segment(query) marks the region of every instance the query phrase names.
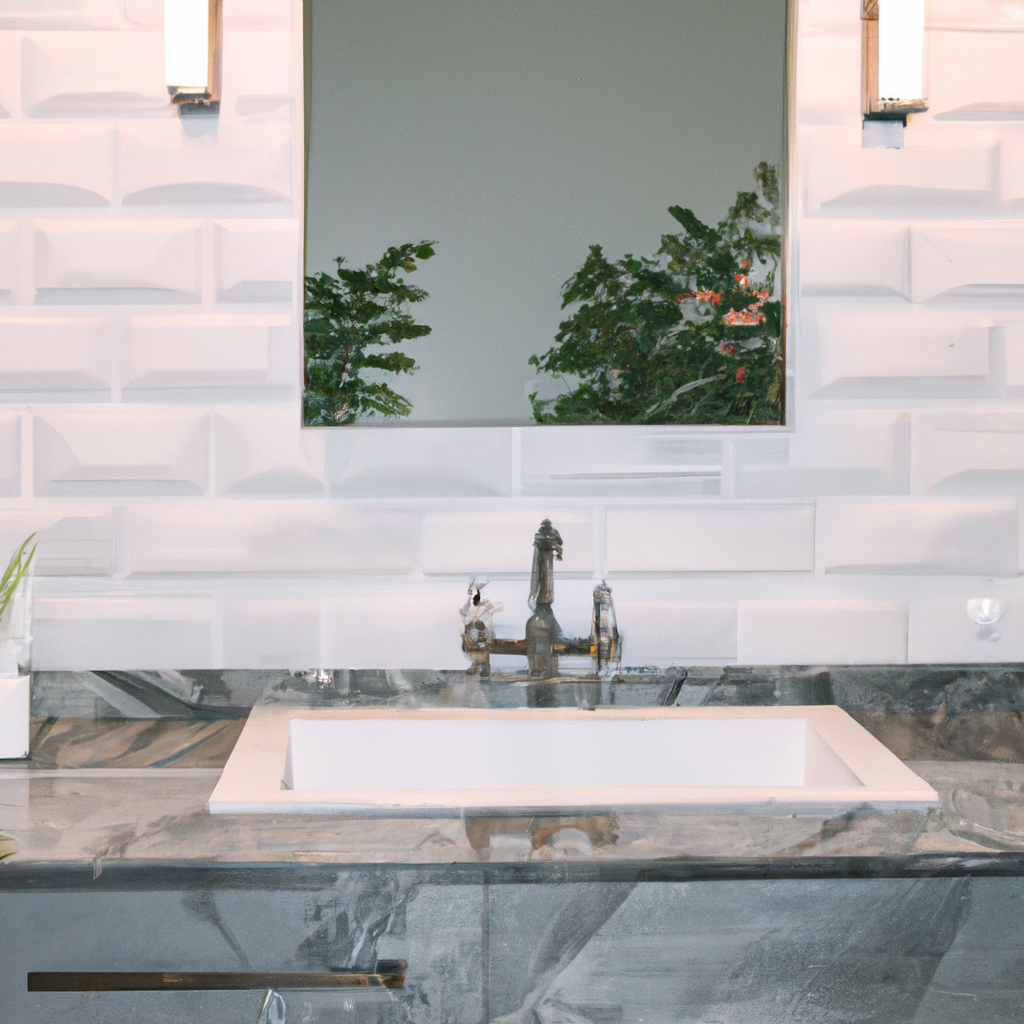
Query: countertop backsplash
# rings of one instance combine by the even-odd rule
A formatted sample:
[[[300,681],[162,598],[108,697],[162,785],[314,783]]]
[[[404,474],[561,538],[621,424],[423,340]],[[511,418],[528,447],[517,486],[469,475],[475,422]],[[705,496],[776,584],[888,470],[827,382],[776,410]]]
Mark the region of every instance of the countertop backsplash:
[[[586,682],[549,684],[497,679],[485,682],[457,671],[336,670],[332,689],[322,690],[307,675],[286,671],[201,670],[118,672],[36,672],[33,681],[32,712],[35,720],[132,720],[175,719],[203,726],[210,735],[232,729],[258,700],[291,696],[326,703],[348,701],[393,706],[416,706],[421,700],[449,706],[496,707],[574,705],[581,702],[653,707],[663,701],[682,670],[671,669],[628,669],[598,685]],[[1019,665],[930,666],[730,667],[689,666],[676,702],[684,706],[839,704],[902,759],[1024,761],[1024,667]]]

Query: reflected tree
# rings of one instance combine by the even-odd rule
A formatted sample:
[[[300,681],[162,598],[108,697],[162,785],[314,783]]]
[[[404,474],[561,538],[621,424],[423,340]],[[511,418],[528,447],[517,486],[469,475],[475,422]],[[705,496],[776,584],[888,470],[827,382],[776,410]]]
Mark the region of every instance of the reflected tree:
[[[380,260],[361,269],[346,269],[343,256],[336,258],[337,274],[322,273],[306,277],[304,408],[305,425],[341,425],[368,421],[378,416],[389,418],[409,416],[413,405],[381,378],[388,374],[411,374],[419,368],[414,359],[390,347],[403,341],[430,335],[431,327],[415,322],[408,307],[429,297],[425,290],[407,283],[401,275],[415,272],[418,263],[433,256],[435,242],[423,241],[388,248]]]
[[[566,392],[554,399],[530,398],[538,423],[615,424],[768,424],[781,422],[782,348],[782,304],[777,294],[776,277],[781,255],[779,178],[775,168],[763,162],[754,169],[755,190],[741,193],[717,228],[702,223],[691,210],[674,205],[668,211],[683,229],[679,233],[663,235],[656,255],[609,260],[599,245],[591,246],[587,260],[562,288],[562,308],[575,307],[570,317],[561,323],[554,347],[529,359],[532,366],[565,382]]]

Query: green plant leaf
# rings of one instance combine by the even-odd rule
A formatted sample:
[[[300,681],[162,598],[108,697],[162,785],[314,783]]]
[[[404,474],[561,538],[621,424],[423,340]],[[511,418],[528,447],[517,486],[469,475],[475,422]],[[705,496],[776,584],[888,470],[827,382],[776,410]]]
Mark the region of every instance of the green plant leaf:
[[[29,544],[37,534],[32,532],[22,543],[10,560],[0,580],[0,620],[13,600],[19,584],[29,570],[37,549],[35,544],[26,554],[26,550]]]

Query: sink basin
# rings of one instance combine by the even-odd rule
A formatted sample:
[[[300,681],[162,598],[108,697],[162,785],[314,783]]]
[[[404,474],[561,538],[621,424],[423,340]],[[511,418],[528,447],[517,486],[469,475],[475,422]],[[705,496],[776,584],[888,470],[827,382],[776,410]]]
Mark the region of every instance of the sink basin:
[[[208,805],[212,813],[325,813],[393,815],[511,814],[696,807],[847,808],[867,803],[887,807],[939,806],[936,793],[839,707],[622,708],[477,710],[308,709],[266,706],[253,709]]]
[[[212,813],[435,815],[548,813],[720,806],[854,807],[861,804],[892,807],[938,806],[937,793],[840,708],[621,708],[481,711],[474,709],[399,711],[380,709],[315,710],[265,707],[253,710],[209,801]]]

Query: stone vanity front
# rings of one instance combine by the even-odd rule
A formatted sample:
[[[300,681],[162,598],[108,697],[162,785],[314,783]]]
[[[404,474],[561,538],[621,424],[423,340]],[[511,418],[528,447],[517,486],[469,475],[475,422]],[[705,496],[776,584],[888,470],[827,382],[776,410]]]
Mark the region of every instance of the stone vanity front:
[[[884,813],[867,805],[834,818],[744,813],[644,813],[542,818],[369,818],[209,814],[206,804],[243,721],[229,716],[231,680],[200,718],[140,720],[37,717],[31,761],[0,767],[0,823],[19,848],[0,864],[0,911],[4,920],[0,988],[5,1021],[64,1022],[84,1013],[98,1021],[252,1020],[259,992],[27,993],[29,971],[329,971],[332,967],[370,969],[378,958],[409,961],[404,989],[285,993],[289,1020],[622,1022],[629,1021],[943,1021],[1020,1020],[1024,942],[1017,909],[1024,896],[1024,776],[1016,669],[918,669],[839,669],[798,672],[695,670],[679,692],[680,703],[808,703],[812,697],[842,703],[938,791],[942,806],[934,810]],[[482,683],[457,673],[339,673],[335,691],[324,693],[282,673],[260,700],[313,706],[476,707],[577,702],[579,684]],[[654,706],[666,693],[665,678],[640,674],[610,685],[609,703]],[[45,705],[55,679],[37,686],[37,705]]]

